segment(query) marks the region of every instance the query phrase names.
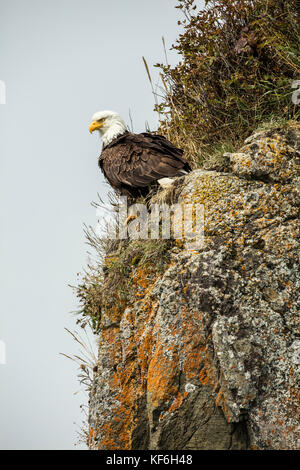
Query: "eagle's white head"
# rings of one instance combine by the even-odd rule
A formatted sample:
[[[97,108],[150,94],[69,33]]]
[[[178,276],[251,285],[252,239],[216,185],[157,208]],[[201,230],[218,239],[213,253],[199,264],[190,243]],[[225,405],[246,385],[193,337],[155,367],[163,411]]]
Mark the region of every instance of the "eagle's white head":
[[[98,130],[100,134],[104,146],[108,145],[113,139],[122,134],[127,130],[125,123],[119,114],[113,111],[106,110],[97,112],[93,115],[91,125],[90,123],[89,130],[91,134],[94,130]]]

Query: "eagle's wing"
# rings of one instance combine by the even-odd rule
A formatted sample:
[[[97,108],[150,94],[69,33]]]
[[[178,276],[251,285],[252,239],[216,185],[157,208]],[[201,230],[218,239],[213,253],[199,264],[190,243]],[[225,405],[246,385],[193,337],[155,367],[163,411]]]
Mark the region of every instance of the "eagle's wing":
[[[99,164],[110,184],[119,190],[124,184],[135,188],[140,188],[148,186],[153,182],[161,178],[179,175],[186,171],[190,171],[190,166],[182,156],[183,151],[177,148],[163,136],[146,133],[138,134],[133,134],[128,132],[116,139],[103,150],[99,160]]]

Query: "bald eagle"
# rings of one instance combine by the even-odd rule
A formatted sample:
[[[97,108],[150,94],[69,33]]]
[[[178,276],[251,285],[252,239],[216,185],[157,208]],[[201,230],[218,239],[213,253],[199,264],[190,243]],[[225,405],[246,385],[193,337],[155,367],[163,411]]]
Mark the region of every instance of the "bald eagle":
[[[164,186],[172,184],[171,178],[184,175],[192,170],[189,164],[182,156],[184,151],[176,147],[163,136],[159,135],[155,135],[146,132],[138,134],[131,133],[127,129],[125,123],[119,114],[113,111],[101,111],[94,114],[89,129],[91,133],[96,130],[99,131],[103,143],[102,152],[98,160],[99,166],[109,183],[119,194],[127,196],[133,200],[140,196],[146,196],[149,191],[150,186],[157,182]]]

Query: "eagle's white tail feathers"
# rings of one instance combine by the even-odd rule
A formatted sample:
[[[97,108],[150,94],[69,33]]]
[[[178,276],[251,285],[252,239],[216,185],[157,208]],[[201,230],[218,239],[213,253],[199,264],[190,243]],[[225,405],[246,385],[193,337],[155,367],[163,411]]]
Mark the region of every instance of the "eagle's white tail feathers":
[[[166,178],[162,178],[158,180],[159,185],[163,188],[168,188],[172,186],[174,182],[174,178],[170,178],[164,177]]]
[[[188,174],[188,172],[182,169],[181,169],[176,176],[171,178],[165,177],[158,180],[159,185],[163,188],[167,188],[171,187],[174,183],[175,178],[178,177],[183,176]]]

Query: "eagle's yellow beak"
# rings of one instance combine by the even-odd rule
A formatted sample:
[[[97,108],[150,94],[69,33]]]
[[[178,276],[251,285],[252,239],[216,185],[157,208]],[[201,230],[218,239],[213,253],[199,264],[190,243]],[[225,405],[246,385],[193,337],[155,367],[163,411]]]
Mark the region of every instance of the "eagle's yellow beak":
[[[104,122],[94,121],[90,124],[89,129],[89,130],[91,134],[94,130],[100,129],[104,124]]]

